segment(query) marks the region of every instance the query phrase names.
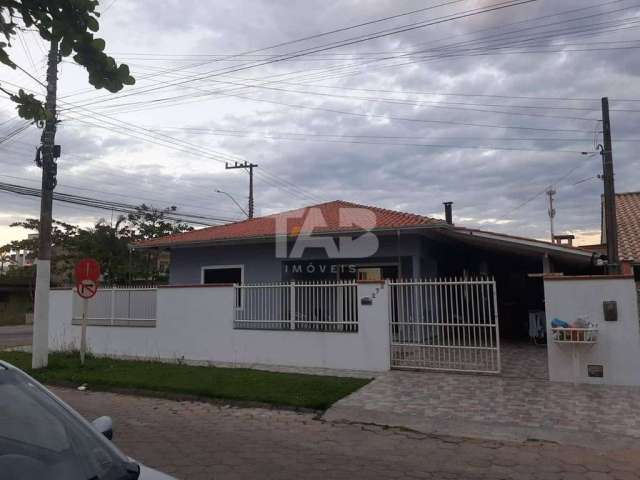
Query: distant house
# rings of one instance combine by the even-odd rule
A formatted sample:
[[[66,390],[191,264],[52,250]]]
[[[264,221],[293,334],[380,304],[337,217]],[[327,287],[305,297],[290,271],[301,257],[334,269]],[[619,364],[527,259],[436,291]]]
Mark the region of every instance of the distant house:
[[[627,274],[635,274],[636,279],[640,281],[640,192],[626,192],[616,194],[616,207],[618,247],[622,273]],[[607,241],[606,236],[604,206],[601,209],[601,243],[596,245],[587,245],[582,248],[607,256]]]
[[[494,276],[498,285],[500,314],[504,324],[503,333],[518,336],[526,335],[527,311],[544,309],[541,274],[552,272],[583,274],[595,272],[594,253],[565,245],[455,226],[448,213],[449,222],[419,215],[341,201],[333,201],[282,213],[143,241],[133,245],[137,249],[170,249],[170,285],[337,281],[413,278]]]

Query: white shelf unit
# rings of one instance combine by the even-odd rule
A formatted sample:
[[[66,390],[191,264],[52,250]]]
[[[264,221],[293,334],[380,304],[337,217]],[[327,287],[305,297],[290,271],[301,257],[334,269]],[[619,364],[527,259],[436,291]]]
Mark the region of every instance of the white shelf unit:
[[[591,345],[597,343],[599,329],[594,327],[586,328],[574,328],[552,327],[552,339],[555,343],[564,344],[587,344]]]

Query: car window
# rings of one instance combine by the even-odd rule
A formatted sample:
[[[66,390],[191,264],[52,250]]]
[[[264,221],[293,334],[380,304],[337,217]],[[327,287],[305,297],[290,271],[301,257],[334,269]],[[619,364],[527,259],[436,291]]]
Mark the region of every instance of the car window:
[[[69,449],[70,445],[66,430],[60,421],[35,401],[24,394],[17,386],[10,384],[5,384],[0,387],[0,434],[4,439],[17,441],[58,452]],[[28,384],[26,388],[34,388],[33,384]]]
[[[45,389],[19,370],[0,370],[0,478],[10,478],[16,480],[45,478],[49,480],[115,480],[126,477],[126,458],[116,449],[114,445],[83,420],[77,413],[72,411]]]

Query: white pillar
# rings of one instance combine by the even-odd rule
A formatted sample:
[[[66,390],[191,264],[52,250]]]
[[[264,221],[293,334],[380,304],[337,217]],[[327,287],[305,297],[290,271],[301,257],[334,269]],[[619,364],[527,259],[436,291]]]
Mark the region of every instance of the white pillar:
[[[49,324],[50,268],[50,260],[36,260],[36,282],[34,308],[33,337],[32,348],[32,368],[36,369],[46,367],[48,363],[48,346]]]
[[[382,282],[358,282],[357,292],[359,332],[363,337],[366,348],[365,353],[367,357],[367,370],[378,371],[386,371],[390,369],[391,350],[390,341],[389,302],[389,285]]]

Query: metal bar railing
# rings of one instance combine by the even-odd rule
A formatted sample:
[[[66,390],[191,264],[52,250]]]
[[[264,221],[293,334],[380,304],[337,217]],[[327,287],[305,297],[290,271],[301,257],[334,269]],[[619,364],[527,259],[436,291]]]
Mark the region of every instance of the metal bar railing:
[[[353,282],[317,282],[295,283],[285,283],[234,285],[234,290],[243,300],[234,310],[234,329],[266,329],[320,332],[353,333],[358,332],[357,301],[357,284]]]

